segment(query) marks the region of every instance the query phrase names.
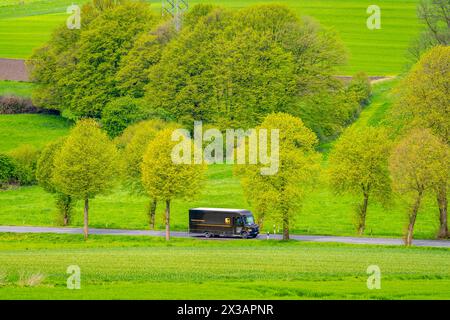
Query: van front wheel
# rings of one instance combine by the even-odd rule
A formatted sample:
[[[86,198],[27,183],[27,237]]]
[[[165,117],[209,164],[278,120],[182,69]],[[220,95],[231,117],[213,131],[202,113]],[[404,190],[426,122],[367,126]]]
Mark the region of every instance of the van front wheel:
[[[247,239],[249,237],[249,233],[245,231],[241,233],[241,237],[244,239]]]

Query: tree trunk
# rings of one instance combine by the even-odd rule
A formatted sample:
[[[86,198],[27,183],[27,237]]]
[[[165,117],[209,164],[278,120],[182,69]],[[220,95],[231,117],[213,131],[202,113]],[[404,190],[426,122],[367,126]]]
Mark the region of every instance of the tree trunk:
[[[258,217],[257,221],[258,227],[259,225],[259,230],[262,232],[264,224],[264,214],[262,214]]]
[[[84,213],[84,237],[86,241],[88,237],[88,219],[89,203],[89,199],[87,198],[85,198]]]
[[[440,188],[437,195],[437,199],[439,210],[439,215],[440,225],[438,235],[437,237],[440,239],[445,239],[449,237],[448,226],[448,212],[447,189],[445,185],[444,187]]]
[[[63,224],[64,226],[68,226],[68,217],[66,213],[63,219]]]
[[[405,245],[407,246],[411,246],[412,244],[414,228],[418,210],[419,210],[422,198],[423,193],[424,192],[420,191],[413,206],[411,213],[409,215],[409,222],[405,239]]]
[[[165,229],[165,236],[167,241],[170,240],[170,200],[166,200],[165,217],[166,228]]]
[[[150,203],[149,213],[150,229],[153,230],[155,229],[155,217],[157,204],[157,200],[156,199],[152,199]]]
[[[283,240],[289,240],[289,219],[288,212],[284,212],[283,215]]]
[[[70,212],[72,208],[72,199],[70,195],[67,195],[65,200],[64,212],[64,216],[63,220],[64,226],[65,226],[69,225],[70,221],[71,212]]]
[[[366,217],[368,204],[369,195],[365,191],[364,195],[364,199],[362,204],[358,213],[359,214],[358,219],[358,235],[362,236],[364,234],[365,228]]]

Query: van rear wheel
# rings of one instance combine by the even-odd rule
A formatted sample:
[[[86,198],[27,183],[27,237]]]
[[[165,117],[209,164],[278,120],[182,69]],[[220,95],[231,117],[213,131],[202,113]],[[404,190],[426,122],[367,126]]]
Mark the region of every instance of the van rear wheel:
[[[205,232],[204,235],[206,238],[212,238],[214,235],[213,234],[209,232]]]

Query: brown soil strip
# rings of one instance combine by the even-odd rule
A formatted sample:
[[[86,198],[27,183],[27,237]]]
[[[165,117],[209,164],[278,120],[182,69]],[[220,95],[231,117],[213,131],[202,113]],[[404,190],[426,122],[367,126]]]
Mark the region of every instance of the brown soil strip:
[[[29,79],[27,69],[25,65],[25,60],[8,59],[0,58],[0,80],[24,81],[28,81]]]

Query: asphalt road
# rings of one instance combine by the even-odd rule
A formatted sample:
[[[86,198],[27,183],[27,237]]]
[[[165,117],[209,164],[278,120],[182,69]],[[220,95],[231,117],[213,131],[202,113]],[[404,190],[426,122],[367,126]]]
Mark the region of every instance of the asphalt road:
[[[291,239],[300,241],[321,242],[328,242],[354,244],[387,245],[403,245],[402,239],[394,238],[379,238],[357,237],[329,236],[299,235],[290,235]],[[21,233],[45,233],[68,234],[82,234],[83,232],[82,228],[56,227],[39,227],[17,226],[0,226],[0,232]],[[164,231],[134,230],[120,229],[105,229],[89,228],[89,234],[106,235],[144,236],[163,236],[165,235]],[[415,246],[438,247],[445,247],[450,248],[450,240],[414,240],[413,243]],[[204,238],[201,236],[193,236],[186,232],[173,231],[170,236],[177,237],[187,237]],[[276,235],[270,234],[269,239],[281,239],[282,236],[277,234]],[[258,239],[263,240],[267,239],[267,235],[259,235]],[[224,238],[232,240],[234,238]]]

